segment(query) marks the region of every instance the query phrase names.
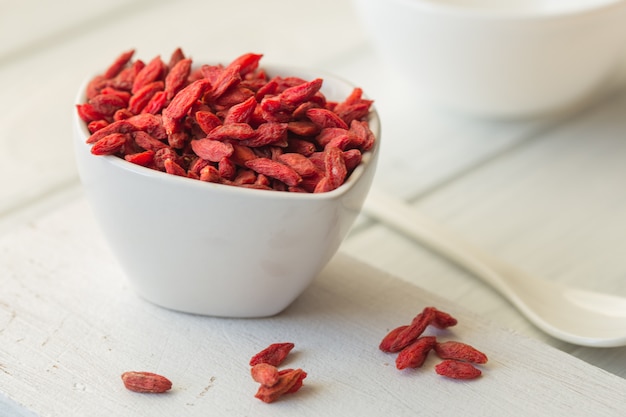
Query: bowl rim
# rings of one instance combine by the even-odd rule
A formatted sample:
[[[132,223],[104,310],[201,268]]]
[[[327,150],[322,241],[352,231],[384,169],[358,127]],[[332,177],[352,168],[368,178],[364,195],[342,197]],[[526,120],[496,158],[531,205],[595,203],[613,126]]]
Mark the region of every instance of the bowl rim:
[[[367,168],[374,169],[375,159],[380,150],[381,125],[380,117],[375,105],[372,104],[368,117],[371,130],[376,139],[372,148],[362,154],[362,161],[352,172],[342,185],[333,190],[320,193],[306,193],[256,189],[203,181],[171,174],[136,164],[114,155],[90,155],[99,158],[107,163],[130,173],[152,178],[172,184],[180,183],[192,187],[202,187],[207,190],[211,190],[229,193],[248,195],[260,198],[282,198],[298,200],[328,200],[337,199],[344,195],[358,183]],[[326,71],[295,66],[273,65],[262,64],[259,68],[265,70],[268,74],[292,72],[297,76],[305,74],[312,76],[318,76],[324,80],[331,79],[352,88],[357,86],[343,78]],[[76,131],[82,138],[76,138],[76,142],[80,142],[89,151],[92,145],[85,142],[91,134],[87,128],[87,124],[80,118],[76,109],[76,105],[86,103],[86,88],[95,75],[91,75],[83,81],[74,100],[73,115]],[[199,62],[194,65],[213,64],[210,62]],[[324,84],[320,90],[324,91]],[[363,96],[367,98],[365,92]]]
[[[384,0],[403,4],[422,12],[429,13],[434,16],[481,20],[496,21],[500,20],[508,22],[516,21],[547,20],[554,20],[581,17],[579,16],[609,12],[614,9],[626,6],[626,0],[590,0],[578,1],[576,5],[570,5],[565,3],[557,8],[546,10],[536,7],[530,7],[522,9],[512,8],[511,9],[482,7],[465,7],[460,5],[448,3],[440,3],[435,0]],[[373,0],[355,0],[359,2],[365,2]]]

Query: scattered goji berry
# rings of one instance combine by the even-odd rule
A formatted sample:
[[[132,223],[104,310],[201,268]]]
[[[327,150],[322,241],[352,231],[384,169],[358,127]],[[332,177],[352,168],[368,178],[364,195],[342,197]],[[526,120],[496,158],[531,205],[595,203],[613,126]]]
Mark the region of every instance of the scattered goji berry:
[[[379,346],[379,349],[384,352],[392,352],[391,347],[397,338],[399,334],[405,330],[409,325],[402,325],[393,329],[384,337]]]
[[[280,343],[275,343],[271,344],[266,348],[256,354],[251,358],[250,363],[250,367],[260,363],[266,363],[275,366],[279,366],[283,362],[290,352],[295,346],[295,344],[290,342],[284,342]]]
[[[396,359],[396,368],[400,370],[407,368],[417,368],[422,366],[425,361],[428,354],[434,347],[436,343],[436,338],[433,336],[422,336],[417,339],[408,346],[400,351]]]
[[[455,341],[448,341],[439,343],[437,343],[434,348],[435,351],[440,358],[445,359],[451,359],[481,364],[487,363],[488,359],[485,354],[473,347],[464,343]]]
[[[164,376],[149,372],[142,372],[130,371],[122,373],[121,377],[124,384],[127,389],[135,392],[148,393],[163,393],[171,389],[172,385],[171,381]]]
[[[294,392],[293,390],[297,391],[300,387],[302,383],[302,379],[306,378],[306,374],[301,368],[289,370],[281,375],[280,375],[277,383],[270,387],[263,385],[260,386],[255,396],[257,398],[266,403],[271,403],[279,399],[282,395]]]
[[[408,346],[420,336],[433,321],[435,308],[431,307],[426,307],[419,314],[415,316],[409,326],[399,333],[394,342],[390,346],[390,352],[398,352]]]
[[[298,378],[294,385],[286,392],[288,394],[297,392],[303,385],[303,381],[308,375],[306,371],[300,370]],[[279,370],[279,375],[283,375],[285,374],[293,371],[293,369],[285,369],[280,371]]]
[[[431,324],[436,327],[441,329],[445,329],[452,326],[456,326],[457,322],[456,318],[445,312],[435,309],[434,319]]]
[[[277,384],[279,380],[280,373],[276,366],[266,363],[259,363],[251,367],[251,375],[254,381],[255,381],[266,387],[271,387]]]
[[[447,359],[436,365],[435,368],[436,373],[440,375],[455,379],[474,379],[481,376],[482,372],[477,368],[471,364],[467,362]]]

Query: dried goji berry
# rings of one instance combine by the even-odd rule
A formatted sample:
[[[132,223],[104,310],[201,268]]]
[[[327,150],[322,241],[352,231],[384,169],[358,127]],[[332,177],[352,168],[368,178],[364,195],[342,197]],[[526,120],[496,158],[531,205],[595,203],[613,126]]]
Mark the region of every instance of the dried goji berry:
[[[276,401],[283,395],[291,392],[297,386],[296,390],[300,388],[302,381],[306,375],[302,369],[294,369],[286,372],[279,376],[279,379],[277,383],[270,387],[261,385],[254,396],[264,402],[269,403]]]
[[[185,169],[183,168],[171,158],[168,158],[164,160],[164,166],[165,170],[167,173],[179,176],[186,177],[187,173]]]
[[[191,70],[192,60],[184,58],[175,63],[175,64],[166,75],[164,85],[165,92],[168,100],[171,100],[186,84]]]
[[[191,140],[191,146],[195,154],[206,160],[214,162],[218,162],[224,158],[231,156],[234,151],[233,146],[229,143],[214,140],[205,138],[205,139]]]
[[[249,169],[242,169],[238,171],[237,170],[237,174],[233,181],[234,183],[238,185],[245,184],[253,184],[256,182],[257,178],[257,174],[253,171]]]
[[[314,175],[319,172],[319,171],[313,162],[312,162],[305,156],[301,154],[297,153],[283,153],[277,157],[279,161],[289,166],[301,176],[310,176]]]
[[[396,368],[400,370],[407,368],[417,368],[422,366],[425,361],[428,354],[434,347],[436,343],[436,338],[433,336],[423,336],[418,338],[409,345],[400,351],[396,359]]]
[[[121,70],[118,75],[109,82],[108,85],[117,89],[128,91],[132,89],[135,80],[137,76],[145,66],[144,62],[140,60],[137,60],[129,66]]]
[[[157,91],[150,99],[142,110],[143,113],[157,114],[160,113],[167,103],[167,97],[165,91]]]
[[[308,376],[307,372],[306,372],[302,370],[301,371],[297,380],[293,386],[286,392],[288,394],[297,392],[303,385],[303,380]],[[279,371],[279,375],[283,375],[293,371],[293,369],[286,369]]]
[[[344,161],[347,169],[349,173],[356,168],[360,164],[362,160],[362,152],[358,149],[351,149],[343,152]]]
[[[162,91],[164,87],[164,83],[161,81],[156,81],[154,82],[148,83],[136,91],[131,97],[128,104],[128,109],[135,114],[139,114],[146,106],[151,99],[157,92]]]
[[[337,127],[345,129],[348,129],[348,125],[338,116],[330,110],[322,108],[311,108],[306,111],[306,116],[314,123],[322,128],[330,128]]]
[[[254,132],[252,137],[242,140],[240,144],[251,147],[259,147],[268,145],[281,144],[287,140],[287,123],[282,123],[268,122],[259,126]]]
[[[88,101],[93,106],[93,110],[98,113],[107,116],[111,116],[118,110],[127,106],[127,101],[119,95],[111,94],[104,94],[100,93]]]
[[[239,85],[231,87],[227,90],[221,95],[211,103],[217,108],[222,110],[227,109],[244,101],[254,96],[254,92],[249,89]]]
[[[240,77],[243,77],[249,73],[253,72],[258,68],[260,60],[263,55],[254,53],[248,53],[241,55],[232,61],[230,65],[233,67],[238,67]]]
[[[218,171],[218,169],[211,165],[207,165],[200,170],[200,180],[208,182],[212,182],[216,183],[220,182],[220,175]]]
[[[400,333],[406,329],[409,325],[401,325],[391,330],[383,339],[379,345],[379,349],[384,352],[391,352],[391,347],[397,338]]]
[[[183,48],[177,47],[172,53],[168,62],[168,67],[170,70],[180,61],[184,59],[185,59],[185,55],[182,49]]]
[[[126,154],[124,158],[128,161],[142,166],[148,166],[153,163],[154,157],[154,151],[149,150],[141,152],[132,154]]]
[[[276,366],[266,363],[261,363],[254,365],[251,369],[251,375],[254,381],[255,381],[266,387],[271,387],[277,384],[279,380],[280,373]]]
[[[347,138],[349,131],[346,129],[338,127],[330,127],[321,129],[319,133],[315,138],[317,142],[320,146],[325,147],[332,141],[337,141],[337,138]]]
[[[284,183],[289,186],[296,186],[302,181],[302,177],[292,168],[282,163],[266,158],[257,158],[248,161],[245,163],[246,167],[250,168],[258,173],[266,175],[268,177],[274,178]]]
[[[292,152],[299,153],[306,156],[310,156],[316,152],[316,148],[314,144],[308,140],[304,140],[296,138],[290,138],[287,145],[288,146],[284,149],[288,152]]]
[[[100,139],[93,145],[91,149],[91,153],[95,155],[111,155],[120,152],[124,145],[126,144],[127,138],[126,134],[118,133],[112,133]]]
[[[267,83],[258,89],[255,95],[256,101],[261,102],[264,97],[268,95],[275,95],[278,90],[278,83],[274,80],[269,80]]]
[[[237,172],[237,168],[230,158],[224,156],[218,163],[218,171],[221,178],[231,180],[235,178]]]
[[[84,122],[88,123],[90,122],[104,119],[107,116],[95,110],[93,104],[89,103],[80,104],[75,105],[79,116]]]
[[[171,381],[164,376],[149,372],[142,372],[131,371],[127,372],[124,372],[121,376],[123,382],[126,388],[134,392],[149,393],[163,393],[170,390],[172,386]]]
[[[347,174],[347,169],[343,157],[343,153],[339,148],[329,147],[325,152],[324,164],[325,168],[325,176],[327,179],[330,189],[329,191],[337,188],[344,182]]]
[[[103,128],[109,124],[110,123],[105,120],[96,120],[89,122],[88,127],[89,133],[93,133]]]
[[[230,123],[232,124],[218,126],[209,132],[206,137],[210,139],[223,141],[228,139],[232,139],[240,141],[253,138],[256,134],[254,129],[249,125],[245,123]]]
[[[164,64],[159,56],[157,56],[151,60],[148,64],[139,71],[133,81],[131,92],[134,94],[146,85],[155,81],[159,80],[164,70]]]
[[[437,343],[434,348],[438,356],[443,359],[451,359],[481,364],[487,363],[488,358],[484,353],[469,345],[461,342],[453,341],[447,341],[445,342]]]
[[[178,130],[180,120],[185,116],[200,97],[211,87],[211,83],[205,79],[198,79],[184,88],[177,94],[174,97],[166,108],[162,111],[163,119],[163,124],[167,133],[170,134]]]
[[[274,366],[279,366],[286,358],[291,351],[295,346],[295,344],[290,342],[284,342],[280,343],[275,343],[271,344],[266,348],[256,354],[252,357],[250,361],[250,365],[253,366],[260,363],[267,363]]]
[[[435,309],[434,319],[433,320],[432,325],[438,328],[443,329],[453,326],[457,324],[456,318],[445,312]]]
[[[409,326],[399,333],[395,341],[390,345],[389,352],[397,352],[403,349],[409,345],[419,337],[420,337],[425,330],[432,322],[434,318],[435,310],[433,307],[426,307],[417,315],[413,319]]]
[[[234,64],[235,65],[230,65],[220,70],[210,90],[206,93],[205,100],[210,102],[214,101],[224,94],[229,88],[237,84],[241,81],[241,76],[239,75],[240,65]]]
[[[311,81],[305,82],[298,85],[285,89],[278,97],[281,106],[294,110],[299,105],[308,100],[319,91],[322,86],[323,81],[321,78],[317,78]]]
[[[249,123],[252,115],[256,107],[257,102],[254,96],[252,96],[247,99],[236,104],[229,108],[227,113],[224,119],[224,124],[238,123]]]
[[[160,115],[155,115],[147,113],[143,113],[141,114],[135,115],[125,120],[128,125],[130,125],[133,131],[144,131],[148,133],[154,137],[161,140],[167,138],[167,134],[163,126],[162,120]]]
[[[471,364],[467,362],[447,359],[436,365],[435,368],[436,373],[440,375],[455,379],[474,379],[481,376],[482,372],[477,368]]]
[[[253,150],[246,146],[241,145],[237,143],[231,143],[233,149],[233,153],[230,158],[234,163],[240,166],[244,166],[247,161],[257,158],[257,157]]]
[[[296,135],[308,137],[317,135],[320,131],[319,127],[311,121],[303,120],[292,121],[288,122],[288,130],[292,133]]]
[[[116,96],[121,99],[122,99],[127,105],[131,97],[131,95],[129,92],[120,90],[108,86],[106,87],[105,87],[100,90],[100,94],[105,94],[112,95]]]
[[[128,63],[131,59],[134,54],[135,50],[131,48],[131,50],[126,51],[119,55],[116,59],[107,69],[103,75],[105,79],[109,79],[114,77],[118,75],[121,71]]]

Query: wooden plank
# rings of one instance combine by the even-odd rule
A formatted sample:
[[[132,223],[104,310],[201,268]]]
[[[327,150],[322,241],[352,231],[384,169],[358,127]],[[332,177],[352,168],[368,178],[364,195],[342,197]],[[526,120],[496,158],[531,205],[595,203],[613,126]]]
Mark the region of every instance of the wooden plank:
[[[501,328],[459,306],[343,255],[339,254],[301,298],[280,315],[263,319],[229,319],[195,316],[169,311],[144,302],[134,294],[103,241],[84,200],[77,200],[30,225],[0,238],[2,292],[0,298],[0,392],[40,416],[168,416],[182,414],[192,417],[210,413],[222,415],[312,415],[379,416],[383,413],[400,416],[417,414],[451,416],[472,412],[485,416],[517,416],[522,408],[527,415],[576,416],[620,416],[626,406],[626,381],[587,364],[560,351]],[[441,340],[456,339],[475,345],[491,357],[480,380],[465,382],[450,381],[434,374],[435,356],[431,356],[421,370],[398,372],[394,366],[394,356],[379,352],[377,345],[388,329],[407,322],[425,305],[434,305],[458,317],[459,325],[447,331],[430,331]],[[248,361],[251,355],[272,342],[288,340],[296,342],[296,349],[285,366],[304,368],[309,374],[304,388],[298,393],[270,406],[252,398],[257,385],[250,379]],[[123,370],[151,370],[166,375],[175,382],[173,391],[160,397],[126,392],[119,377]]]

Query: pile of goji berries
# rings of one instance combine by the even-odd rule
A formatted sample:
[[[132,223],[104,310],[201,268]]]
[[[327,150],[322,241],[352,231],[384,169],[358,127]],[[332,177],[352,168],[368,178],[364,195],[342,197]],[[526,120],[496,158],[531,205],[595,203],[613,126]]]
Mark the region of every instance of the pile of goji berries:
[[[179,47],[166,63],[158,56],[147,63],[138,59],[133,61],[134,50],[122,53],[104,73],[93,78],[86,88],[86,102],[77,105],[77,111],[91,134],[86,143],[92,144],[91,153],[98,155],[116,155],[136,164],[172,174],[210,182],[253,188],[298,192],[321,192],[330,191],[342,185],[362,159],[362,154],[372,149],[376,139],[369,127],[368,117],[373,100],[364,99],[362,89],[356,88],[341,102],[328,100],[322,92],[323,79],[306,80],[293,76],[270,76],[258,66],[262,55],[249,53],[240,56],[227,65],[202,65],[195,69]]]
[[[290,351],[294,348],[294,344],[289,342],[283,343],[273,343],[252,357],[250,361],[251,371],[251,376],[260,386],[255,397],[267,403],[274,402],[283,395],[297,392],[302,386],[307,373],[300,368],[279,370],[278,367],[286,358]]]
[[[473,379],[479,377],[483,372],[472,364],[484,364],[488,360],[486,355],[468,344],[456,341],[439,342],[435,336],[422,335],[429,325],[441,329],[445,329],[457,324],[457,320],[452,316],[433,307],[427,307],[414,317],[410,324],[397,327],[392,330],[384,337],[379,346],[380,351],[391,353],[398,353],[396,360],[396,368],[400,370],[408,368],[418,368],[422,366],[431,350],[444,360],[435,366],[435,371],[440,375],[456,379]]]

